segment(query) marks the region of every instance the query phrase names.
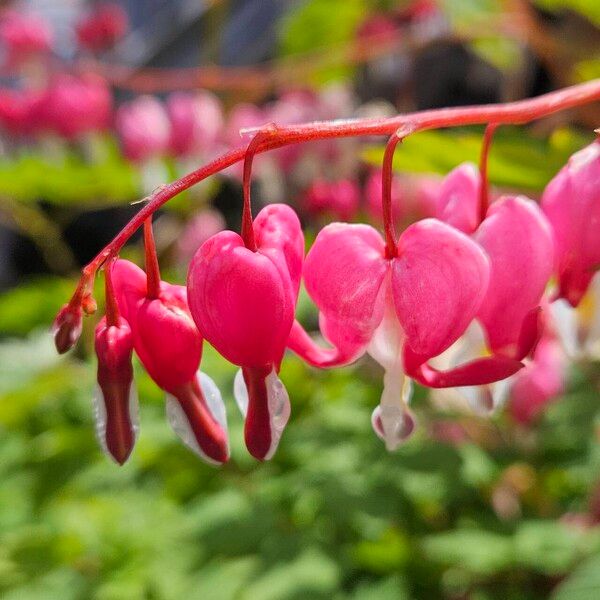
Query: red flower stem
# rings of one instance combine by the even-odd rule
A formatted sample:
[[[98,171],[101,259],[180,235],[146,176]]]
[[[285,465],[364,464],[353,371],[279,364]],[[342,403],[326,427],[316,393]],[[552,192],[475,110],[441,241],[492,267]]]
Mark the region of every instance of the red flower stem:
[[[403,140],[408,134],[413,132],[416,128],[406,127],[402,127],[391,135],[385,149],[382,165],[382,201],[383,219],[386,244],[386,257],[390,259],[397,256],[397,242],[393,220],[392,202],[391,193],[393,173],[393,157],[397,144]]]
[[[275,133],[277,129],[274,124],[269,124],[265,128],[258,131],[249,143],[246,149],[243,168],[243,205],[241,231],[241,236],[246,247],[255,253],[257,249],[254,235],[251,202],[251,188],[252,166],[254,157],[260,144]]]
[[[498,126],[497,123],[489,123],[486,128],[484,134],[481,151],[479,167],[480,177],[480,221],[484,220],[486,216],[489,204],[489,192],[488,169],[488,160],[493,136]]]
[[[120,315],[112,280],[112,269],[115,259],[112,259],[106,263],[104,271],[105,271],[105,310],[106,322],[109,327],[114,326],[119,327],[119,319]]]
[[[161,280],[160,271],[156,250],[152,226],[152,217],[148,217],[144,222],[144,235],[145,257],[145,267],[147,279],[147,297],[151,299],[155,299],[159,297],[160,293],[160,284]]]
[[[409,124],[416,130],[491,123],[500,124],[523,124],[559,111],[600,100],[600,78],[592,81],[572,86],[533,98],[509,103],[436,109],[417,112],[386,119],[362,119],[312,123],[278,128],[275,134],[256,148],[254,153],[261,153],[290,144],[332,138],[360,136],[390,135],[401,127]],[[123,246],[144,221],[163,205],[178,194],[210,176],[223,170],[244,158],[248,146],[243,146],[231,150],[204,166],[161,188],[148,197],[148,202],[125,226],[120,232],[84,269],[76,294],[81,294],[81,289],[89,289],[97,270],[108,258],[116,256]]]

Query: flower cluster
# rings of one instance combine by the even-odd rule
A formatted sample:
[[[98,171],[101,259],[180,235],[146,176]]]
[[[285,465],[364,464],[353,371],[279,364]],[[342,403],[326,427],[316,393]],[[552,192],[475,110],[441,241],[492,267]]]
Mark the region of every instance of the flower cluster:
[[[323,227],[306,256],[303,232],[297,214],[287,204],[270,204],[252,218],[250,192],[254,154],[279,148],[282,134],[278,125],[261,126],[244,150],[231,152],[197,172],[196,181],[243,158],[243,207],[241,232],[220,230],[202,243],[190,261],[186,287],[161,281],[152,232],[151,213],[176,192],[160,190],[155,203],[143,208],[146,270],[115,257],[127,234],[123,233],[87,269],[71,301],[61,309],[53,327],[58,351],[67,351],[80,335],[82,314],[96,309],[90,293],[95,268],[105,264],[107,313],[96,329],[96,352],[98,357],[97,430],[102,447],[121,464],[133,449],[137,428],[131,357],[134,350],[152,379],[167,393],[167,419],[183,442],[211,465],[229,460],[227,421],[220,392],[208,375],[199,371],[204,339],[239,369],[232,391],[245,421],[245,442],[250,453],[260,461],[273,457],[291,413],[291,403],[279,372],[287,348],[311,365],[322,368],[342,367],[368,354],[383,368],[383,392],[372,416],[372,428],[392,451],[413,433],[417,422],[409,407],[414,382],[436,390],[450,389],[465,397],[474,409],[488,413],[508,398],[514,419],[527,424],[563,389],[568,357],[597,352],[600,339],[599,278],[594,276],[600,264],[600,142],[594,142],[574,155],[547,187],[539,203],[524,196],[489,194],[486,172],[487,154],[495,124],[486,129],[480,169],[462,164],[440,181],[427,181],[427,209],[397,235],[393,217],[402,217],[404,189],[395,189],[391,163],[396,144],[417,127],[413,124],[394,133],[385,152],[380,184],[371,181],[369,203],[380,203],[384,234],[367,224],[336,222]],[[329,345],[323,348],[294,317],[301,281],[319,311],[320,334]],[[329,190],[312,186],[313,206],[328,192],[344,211],[357,203],[352,191],[342,186]],[[313,130],[289,129],[290,139],[312,139]],[[326,141],[328,126],[313,125]]]

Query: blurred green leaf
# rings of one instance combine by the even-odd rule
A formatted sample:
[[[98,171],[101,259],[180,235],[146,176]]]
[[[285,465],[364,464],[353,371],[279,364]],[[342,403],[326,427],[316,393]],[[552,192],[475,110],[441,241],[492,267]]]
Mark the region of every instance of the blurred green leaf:
[[[491,183],[503,187],[527,190],[531,192],[540,192],[550,180],[566,162],[572,153],[591,141],[592,137],[568,130],[558,130],[547,140],[535,138],[525,130],[505,126],[496,132],[489,159],[489,177]],[[474,133],[471,129],[457,131],[424,131],[408,137],[394,155],[393,169],[398,171],[445,174],[463,162],[468,161],[478,164],[482,137],[480,133]],[[380,165],[383,157],[383,147],[372,147],[365,150],[363,157],[369,164]]]
[[[600,555],[596,555],[581,563],[567,579],[560,585],[556,589],[551,596],[551,600],[597,600],[600,595]]]

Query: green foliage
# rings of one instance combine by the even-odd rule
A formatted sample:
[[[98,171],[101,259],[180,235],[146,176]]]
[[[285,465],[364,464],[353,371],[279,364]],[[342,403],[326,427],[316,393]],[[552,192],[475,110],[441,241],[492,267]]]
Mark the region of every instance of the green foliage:
[[[364,0],[309,0],[282,21],[279,32],[281,52],[284,56],[309,53],[325,48],[339,46],[352,40],[358,26],[367,14],[368,3]],[[339,66],[323,68],[313,76],[316,83],[324,82],[335,79],[346,78],[352,74],[352,67]]]
[[[114,141],[108,138],[89,141],[89,147],[77,152],[60,148],[47,147],[44,153],[38,149],[34,152],[23,153],[15,157],[4,157],[0,162],[0,196],[6,196],[22,202],[34,202],[42,199],[46,202],[63,206],[68,205],[85,206],[86,208],[101,207],[117,203],[121,204],[128,199],[136,199],[139,194],[140,184],[138,173],[134,167],[122,157]],[[84,156],[85,149],[94,155],[92,162]]]
[[[455,417],[433,410],[420,391],[416,407],[420,428],[414,440],[391,455],[371,432],[369,417],[381,391],[380,370],[368,362],[329,372],[310,369],[290,355],[284,362],[282,374],[293,401],[294,413],[275,460],[259,465],[243,448],[242,422],[230,395],[235,369],[206,346],[202,367],[222,388],[228,409],[233,459],[221,469],[209,468],[179,444],[164,418],[163,396],[136,363],[136,379],[141,401],[141,434],[130,461],[120,469],[101,454],[93,436],[90,395],[94,382],[94,366],[86,338],[78,356],[55,357],[46,329],[0,342],[0,597],[16,600],[67,599],[78,600],[187,599],[297,600],[302,599],[369,600],[473,597],[491,599],[546,598],[555,587],[555,598],[591,599],[600,548],[600,533],[560,523],[562,514],[585,511],[588,491],[600,474],[600,456],[593,436],[600,409],[589,381],[600,372],[578,373],[568,396],[555,404],[537,428],[523,433],[501,416],[492,425],[473,417]],[[512,470],[529,474],[527,490],[514,494],[518,509],[509,515],[498,512],[493,498]],[[474,441],[455,447],[434,439],[429,431],[450,419],[472,433]],[[5,316],[5,332],[24,334],[40,322],[32,310],[22,310],[18,327]],[[36,295],[34,284],[23,289],[7,315]],[[44,280],[47,296],[60,295],[61,281]]]
[[[496,131],[489,159],[489,176],[491,183],[499,186],[539,193],[566,162],[571,154],[590,142],[594,138],[566,129],[559,129],[547,140],[534,137],[523,128],[503,127]],[[469,161],[478,164],[481,147],[482,133],[471,129],[460,129],[451,131],[424,131],[408,137],[395,153],[393,167],[397,171],[445,174],[462,162]],[[380,165],[383,157],[384,147],[371,147],[365,151],[364,158],[369,164]]]

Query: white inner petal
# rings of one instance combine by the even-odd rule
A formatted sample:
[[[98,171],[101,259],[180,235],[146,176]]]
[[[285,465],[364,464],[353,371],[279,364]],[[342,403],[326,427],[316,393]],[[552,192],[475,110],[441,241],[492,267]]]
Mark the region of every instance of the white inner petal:
[[[248,407],[249,400],[247,388],[244,380],[242,371],[243,370],[239,369],[236,374],[234,381],[234,396],[238,407],[244,419],[246,418]]]
[[[179,402],[174,396],[166,394],[166,413],[167,419],[173,431],[185,445],[207,463],[218,467],[221,463],[213,459],[206,455],[198,443],[188,418],[181,406]],[[200,372],[198,374],[200,386],[204,395],[208,409],[215,419],[222,427],[226,432],[227,426],[225,407],[219,390],[213,380],[206,374]]]
[[[279,444],[283,432],[291,414],[291,407],[287,391],[283,383],[279,378],[274,367],[265,380],[265,384],[267,391],[267,399],[270,422],[271,444],[269,450],[263,460],[269,460],[274,454]],[[247,414],[249,399],[247,388],[241,368],[237,373],[234,380],[234,395],[238,406],[245,420]]]
[[[550,306],[554,327],[560,342],[564,349],[566,354],[571,358],[575,358],[580,352],[578,337],[578,317],[577,312],[565,299],[560,299],[553,302]]]
[[[402,350],[405,336],[396,315],[391,297],[388,295],[382,321],[375,331],[367,350],[368,354],[384,368],[383,389],[379,405],[374,411],[372,417],[372,424],[376,434],[384,441],[388,450],[393,451],[407,439],[414,429],[414,420],[408,408],[408,404],[412,393],[412,381],[403,373]]]

